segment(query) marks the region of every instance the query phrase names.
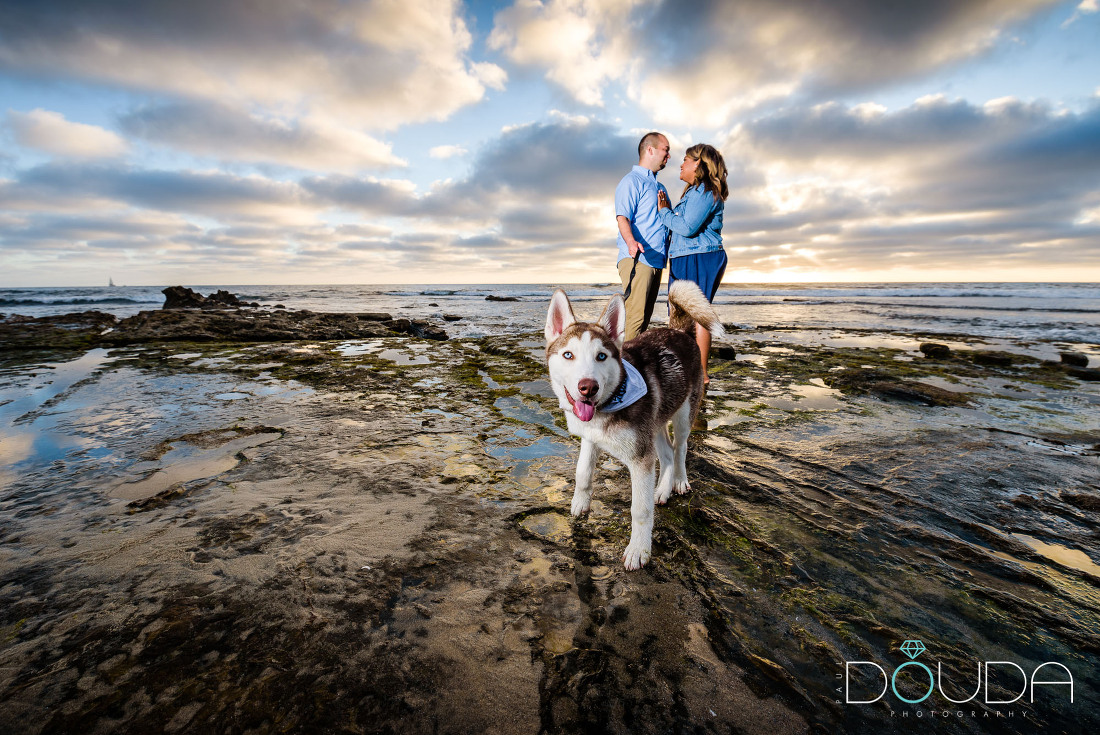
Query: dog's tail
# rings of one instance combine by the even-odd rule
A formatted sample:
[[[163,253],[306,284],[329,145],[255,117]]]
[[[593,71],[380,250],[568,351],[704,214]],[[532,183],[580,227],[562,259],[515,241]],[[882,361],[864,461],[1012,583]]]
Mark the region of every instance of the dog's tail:
[[[712,306],[696,283],[685,280],[676,280],[669,289],[668,296],[670,311],[669,324],[671,328],[694,332],[694,323],[700,324],[716,338],[724,336],[724,328]]]

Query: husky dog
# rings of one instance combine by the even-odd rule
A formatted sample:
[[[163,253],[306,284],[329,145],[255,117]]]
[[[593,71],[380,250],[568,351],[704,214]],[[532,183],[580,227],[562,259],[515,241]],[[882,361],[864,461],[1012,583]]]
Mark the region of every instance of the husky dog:
[[[678,279],[669,290],[670,328],[650,329],[624,345],[626,311],[623,299],[618,293],[610,299],[596,323],[577,322],[567,295],[560,288],[552,295],[545,330],[547,360],[552,386],[566,415],[569,431],[582,439],[571,511],[575,517],[590,511],[592,475],[601,449],[628,466],[632,483],[631,536],[623,558],[626,570],[638,570],[651,556],[654,503],[664,504],[673,492],[683,494],[690,490],[686,474],[687,438],[703,397],[703,376],[700,353],[694,336],[696,321],[718,338],[723,335],[722,326],[709,302],[694,283]],[[655,460],[660,459],[661,475],[655,487]],[[667,426],[671,420],[676,444],[670,440]]]

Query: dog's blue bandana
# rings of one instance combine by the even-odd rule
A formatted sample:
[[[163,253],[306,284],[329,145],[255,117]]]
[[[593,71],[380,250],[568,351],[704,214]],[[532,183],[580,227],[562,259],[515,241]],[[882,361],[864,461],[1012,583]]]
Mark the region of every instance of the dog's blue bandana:
[[[625,360],[621,360],[626,373],[626,378],[607,402],[599,410],[603,412],[615,412],[631,405],[636,402],[648,393],[648,388],[643,377],[637,369]]]

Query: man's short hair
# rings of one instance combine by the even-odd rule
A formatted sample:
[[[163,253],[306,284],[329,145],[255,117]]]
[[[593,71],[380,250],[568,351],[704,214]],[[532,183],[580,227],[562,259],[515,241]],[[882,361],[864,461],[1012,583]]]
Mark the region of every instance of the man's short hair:
[[[657,147],[662,134],[656,131],[652,131],[644,135],[639,142],[638,149],[639,160],[641,158],[646,148],[650,146]]]

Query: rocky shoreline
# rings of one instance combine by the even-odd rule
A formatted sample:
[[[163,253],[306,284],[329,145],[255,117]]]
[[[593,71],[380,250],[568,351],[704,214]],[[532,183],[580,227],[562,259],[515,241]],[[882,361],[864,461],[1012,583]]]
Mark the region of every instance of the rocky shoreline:
[[[908,733],[934,718],[937,733],[1076,732],[1100,727],[1100,567],[1088,553],[1100,544],[1100,388],[1060,364],[959,342],[931,357],[918,350],[927,336],[742,329],[715,350],[703,430],[692,434],[688,462],[692,492],[656,510],[654,559],[639,573],[624,572],[620,557],[629,533],[629,477],[615,461],[600,460],[591,516],[577,521],[567,515],[577,449],[546,380],[540,335],[436,340],[413,336],[167,339],[7,353],[0,388],[1,441],[12,462],[0,489],[0,715],[12,733],[203,732],[560,733]],[[1075,701],[1051,686],[1009,707],[970,702],[963,716],[942,717],[942,697],[921,707],[889,695],[872,705],[846,704],[837,692],[846,661],[876,661],[889,673],[906,660],[898,648],[907,639],[922,639],[930,669],[942,662],[958,699],[973,691],[975,661],[1016,661],[1029,675],[1041,661],[1062,661],[1076,676]],[[1020,684],[1000,678],[991,683],[991,698],[1010,700]],[[255,309],[234,306],[200,317],[243,319]],[[99,340],[112,325],[86,314],[85,328]],[[871,699],[882,684],[854,678],[852,684]],[[919,697],[920,680],[898,681],[900,692]],[[388,330],[385,320],[355,319]]]
[[[281,342],[299,340],[359,339],[406,335],[433,340],[445,340],[449,337],[444,329],[427,321],[396,318],[386,313],[319,313],[306,310],[264,309],[257,304],[241,302],[236,295],[223,290],[205,297],[189,289],[177,286],[164,289],[166,300],[161,310],[143,311],[124,320],[98,310],[36,318],[17,315],[0,316],[0,347],[10,350],[71,349],[127,345],[161,341],[211,342],[224,341],[251,342]]]

